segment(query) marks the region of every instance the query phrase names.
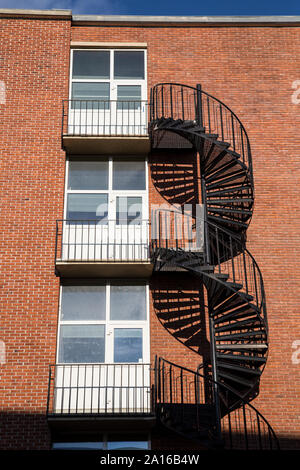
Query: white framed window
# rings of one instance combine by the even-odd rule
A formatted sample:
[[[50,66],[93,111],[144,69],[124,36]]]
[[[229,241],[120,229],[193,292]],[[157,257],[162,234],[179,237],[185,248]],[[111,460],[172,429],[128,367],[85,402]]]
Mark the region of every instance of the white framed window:
[[[125,157],[111,156],[109,157],[86,157],[82,158],[76,157],[67,159],[67,177],[65,207],[65,219],[72,220],[92,220],[104,222],[108,219],[116,221],[117,225],[138,223],[139,221],[148,219],[148,190],[147,157]]]
[[[151,408],[149,318],[149,298],[148,285],[143,282],[112,280],[104,282],[66,282],[61,286],[59,316],[57,350],[57,359],[55,367],[54,402],[54,413],[112,413],[149,412]]]
[[[114,156],[105,157],[89,156],[83,158],[79,157],[70,157],[67,161],[66,175],[65,206],[62,243],[62,259],[72,260],[101,261],[130,261],[149,260],[149,245],[148,178],[147,157],[128,156],[124,157]]]
[[[112,364],[149,363],[150,358],[149,343],[149,293],[147,284],[127,281],[108,281],[104,283],[66,284],[61,286],[60,300],[58,342],[57,364],[81,364],[107,363]]]
[[[92,100],[140,100],[146,99],[146,62],[147,64],[146,50],[136,49],[109,49],[105,50],[85,49],[71,49],[71,56],[70,99],[77,100],[83,99]]]
[[[70,85],[69,96],[70,101],[69,112],[69,131],[74,134],[111,135],[145,135],[147,131],[147,82],[146,78],[147,74],[146,66],[147,62],[146,50],[136,49],[71,49]]]

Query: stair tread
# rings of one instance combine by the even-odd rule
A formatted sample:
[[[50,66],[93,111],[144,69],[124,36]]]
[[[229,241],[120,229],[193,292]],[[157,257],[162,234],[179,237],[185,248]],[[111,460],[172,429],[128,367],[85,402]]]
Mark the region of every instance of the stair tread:
[[[245,367],[233,364],[227,363],[223,361],[218,361],[217,368],[218,366],[218,370],[221,368],[235,371],[240,372],[251,375],[259,376],[261,375],[261,371],[258,369],[250,369],[249,367]]]
[[[254,331],[256,332],[232,333],[234,334],[216,336],[216,341],[218,341],[242,339],[250,338],[256,336],[266,336],[266,332],[264,331]]]
[[[258,318],[254,317],[246,320],[234,322],[229,324],[218,327],[215,327],[215,331],[218,332],[226,331],[235,329],[239,328],[244,329],[246,325],[249,328],[253,327],[257,327],[262,325]]]
[[[263,349],[268,349],[268,347],[266,343],[245,344],[229,344],[223,343],[225,344],[219,343],[221,344],[216,344],[216,349],[219,350],[223,349],[226,350],[235,350],[233,349],[241,350],[245,350],[250,349],[248,350]]]
[[[266,358],[266,357],[254,356],[235,354],[223,354],[217,353],[216,356],[219,359],[223,360],[227,360],[241,362],[245,361],[250,362],[256,362],[265,363],[267,359]]]
[[[252,387],[256,382],[256,380],[251,381],[241,377],[234,374],[231,374],[218,369],[218,376],[220,376],[224,379],[227,379],[236,383],[238,383],[248,387]]]

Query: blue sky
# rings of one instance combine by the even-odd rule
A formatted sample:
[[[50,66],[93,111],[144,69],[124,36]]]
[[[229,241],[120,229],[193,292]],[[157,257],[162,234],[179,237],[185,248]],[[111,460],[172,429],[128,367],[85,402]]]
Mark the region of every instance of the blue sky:
[[[261,0],[213,0],[210,2],[202,2],[195,0],[153,0],[144,3],[139,0],[0,0],[0,8],[42,9],[72,9],[73,14],[88,14],[143,15],[197,15],[201,16],[212,15],[300,15],[300,0]]]

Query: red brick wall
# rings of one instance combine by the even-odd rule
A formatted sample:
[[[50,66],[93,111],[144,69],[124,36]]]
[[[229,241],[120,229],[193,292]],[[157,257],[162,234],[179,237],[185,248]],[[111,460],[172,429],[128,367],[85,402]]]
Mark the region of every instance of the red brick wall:
[[[248,248],[255,257],[262,271],[266,289],[270,336],[270,354],[261,382],[260,393],[254,404],[271,423],[286,446],[295,447],[295,439],[300,437],[299,414],[300,364],[292,364],[292,342],[300,339],[299,288],[300,276],[297,256],[300,226],[298,197],[299,173],[299,135],[300,107],[291,102],[292,82],[300,79],[297,57],[300,45],[299,27],[173,27],[169,25],[160,27],[76,26],[72,27],[72,41],[148,42],[148,86],[164,81],[174,81],[191,85],[201,83],[204,90],[219,98],[235,111],[247,129],[252,147],[256,195],[254,215],[248,233]],[[64,156],[60,144],[61,100],[68,97],[70,22],[62,20],[1,20],[1,41],[4,46],[0,54],[0,79],[5,82],[7,92],[6,105],[0,104],[2,169],[1,174],[3,209],[2,215],[1,252],[1,338],[7,347],[7,365],[0,365],[0,405],[2,413],[1,446],[20,448],[46,448],[49,444],[46,422],[44,418],[47,388],[48,364],[55,361],[58,293],[59,282],[53,272],[55,220],[62,216],[64,184]],[[159,353],[179,362],[183,355],[190,368],[201,361],[167,333],[157,319],[152,308],[152,354]],[[155,188],[150,188],[150,202],[161,200]]]
[[[101,41],[148,42],[148,87],[160,82],[171,81],[193,85],[200,82],[204,90],[226,103],[239,117],[247,130],[252,148],[255,185],[255,206],[253,218],[248,233],[248,247],[261,268],[265,284],[270,334],[270,346],[268,362],[261,380],[260,394],[254,403],[275,428],[284,446],[293,448],[300,437],[299,412],[300,364],[292,364],[292,342],[300,339],[299,285],[300,275],[298,256],[300,220],[299,216],[300,106],[292,103],[292,83],[300,78],[297,58],[300,45],[300,35],[298,27],[245,27],[241,26],[191,27],[175,27],[169,26],[130,27],[106,26],[72,27],[72,41]]]
[[[0,447],[5,448],[49,448],[49,437],[45,414],[47,396],[48,364],[55,362],[59,280],[54,274],[55,219],[62,217],[65,157],[61,149],[60,138],[62,99],[68,97],[70,25],[68,21],[58,20],[0,19],[1,50],[0,55],[0,80],[5,82],[6,94],[6,104],[0,104],[1,180],[1,280],[0,284],[1,306],[1,328],[0,339],[6,344],[6,365],[0,365]]]

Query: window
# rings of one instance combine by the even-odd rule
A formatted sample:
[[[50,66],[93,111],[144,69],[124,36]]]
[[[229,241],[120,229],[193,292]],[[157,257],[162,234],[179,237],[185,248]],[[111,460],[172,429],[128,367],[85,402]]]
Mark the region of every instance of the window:
[[[130,101],[138,101],[146,99],[146,88],[145,84],[146,70],[146,54],[144,50],[73,50],[71,58],[72,63],[71,98],[74,102],[72,106],[80,108],[80,100],[90,100],[89,107],[91,108],[98,105],[93,101],[98,100],[107,101],[111,100]],[[128,84],[129,80],[132,84]]]
[[[61,290],[58,355],[58,363],[90,364],[95,363],[140,363],[149,361],[149,339],[147,306],[148,290],[145,283],[119,282],[109,282],[105,284],[83,285],[77,283],[70,285],[62,285]]]
[[[147,219],[146,163],[145,159],[130,157],[125,158],[111,157],[106,159],[94,158],[86,158],[83,160],[76,158],[70,159],[67,165],[68,175],[66,205],[66,219],[71,220],[105,222],[108,218],[111,220],[116,220],[117,224],[140,224],[142,219]]]
[[[71,50],[70,104],[68,124],[70,134],[99,135],[146,135],[148,131],[147,126],[147,107],[146,103],[147,97],[146,70],[146,51],[142,50]]]
[[[125,450],[144,450],[150,449],[150,436],[146,434],[133,434],[129,433],[123,434],[109,434],[99,435],[95,434],[78,436],[70,436],[70,439],[64,438],[64,440],[58,440],[52,443],[52,449],[59,450]]]
[[[65,204],[65,213],[62,231],[62,259],[70,260],[91,261],[114,260],[129,261],[149,260],[148,194],[147,189],[147,171],[146,158],[133,156],[118,157],[71,157],[67,162],[67,178]]]

